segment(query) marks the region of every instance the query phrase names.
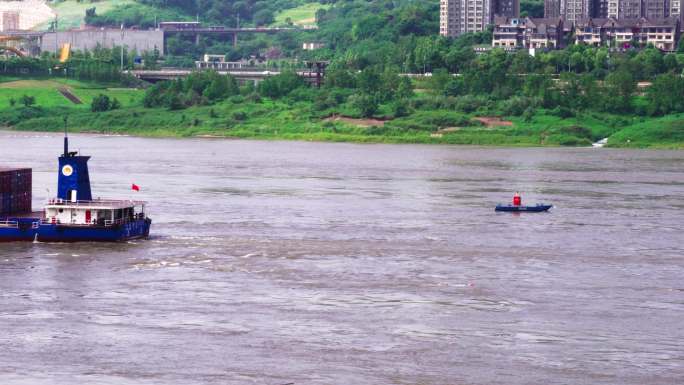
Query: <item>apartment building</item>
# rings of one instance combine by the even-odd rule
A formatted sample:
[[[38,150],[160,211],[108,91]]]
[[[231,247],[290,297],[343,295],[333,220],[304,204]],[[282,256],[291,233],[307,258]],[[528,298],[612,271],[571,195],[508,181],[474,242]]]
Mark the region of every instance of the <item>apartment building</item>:
[[[442,36],[455,37],[465,33],[485,31],[488,26],[493,24],[495,16],[499,15],[503,16],[518,17],[520,7],[519,0],[440,0],[440,33]]]
[[[670,17],[680,17],[681,13],[681,0],[545,0],[544,5],[545,17],[563,17],[566,21],[573,22],[590,18],[636,19],[641,17],[645,17],[651,19],[660,19]]]
[[[594,4],[597,2],[593,0],[562,0],[560,3],[560,16],[564,18],[568,22],[573,23],[578,20],[584,18],[591,17],[594,13]]]
[[[544,0],[544,18],[560,17],[561,15],[561,4],[562,0]]]
[[[496,17],[493,34],[492,47],[510,50],[522,48],[533,49],[556,49],[565,47],[566,33],[570,29],[565,27],[567,23],[561,17],[553,18],[514,18]]]
[[[629,48],[636,44],[641,46],[651,44],[662,51],[675,51],[681,31],[681,21],[677,18],[670,18],[652,19],[642,18],[621,20],[613,18],[605,19],[587,19],[578,21],[575,26],[576,44],[585,44],[597,46],[610,46],[618,48]]]
[[[492,43],[492,47],[498,48],[502,48],[506,50],[514,50],[523,47],[525,41],[524,36],[526,20],[527,19],[502,17],[497,17],[495,20]]]
[[[681,4],[682,4],[681,0],[670,0],[669,3],[669,16],[675,18],[682,19]]]
[[[669,16],[669,0],[642,0],[641,8],[641,16],[650,19],[663,19]]]

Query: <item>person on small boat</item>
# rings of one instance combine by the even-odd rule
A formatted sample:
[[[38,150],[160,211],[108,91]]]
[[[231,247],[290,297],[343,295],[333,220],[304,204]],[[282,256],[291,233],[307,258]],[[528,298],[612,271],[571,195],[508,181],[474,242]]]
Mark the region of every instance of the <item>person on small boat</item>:
[[[521,196],[519,193],[520,192],[516,192],[513,198],[513,206],[517,206],[518,207],[522,205],[522,201]]]

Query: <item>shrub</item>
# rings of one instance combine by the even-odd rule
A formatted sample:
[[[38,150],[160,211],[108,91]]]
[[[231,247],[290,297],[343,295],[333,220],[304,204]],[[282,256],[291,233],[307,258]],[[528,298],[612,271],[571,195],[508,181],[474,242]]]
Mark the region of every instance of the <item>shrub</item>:
[[[246,120],[248,116],[247,115],[244,111],[237,111],[232,114],[232,118],[236,121],[244,121]]]
[[[353,107],[359,110],[361,117],[371,117],[379,110],[379,105],[375,97],[368,95],[363,94],[361,95],[354,95],[350,101]]]
[[[24,95],[23,95],[20,100],[22,104],[26,107],[30,107],[36,104],[36,100],[34,96]]]
[[[112,102],[111,103],[110,110],[116,110],[121,108],[121,104],[117,98],[113,98]]]
[[[486,97],[478,96],[467,95],[457,98],[455,109],[464,113],[471,113],[476,111],[488,105],[488,100]]]
[[[103,112],[111,110],[112,103],[109,97],[103,94],[98,94],[93,100],[91,104],[91,112]]]
[[[574,112],[570,109],[566,107],[561,106],[557,106],[549,111],[549,114],[555,116],[565,119],[568,118],[575,116]]]
[[[392,113],[395,118],[403,117],[409,115],[410,111],[409,109],[408,102],[405,100],[398,100],[393,103],[391,107],[392,109]]]
[[[305,80],[294,72],[284,72],[280,74],[266,79],[260,83],[258,89],[261,94],[267,97],[274,98],[278,98],[286,96],[296,89],[306,87],[307,85]]]

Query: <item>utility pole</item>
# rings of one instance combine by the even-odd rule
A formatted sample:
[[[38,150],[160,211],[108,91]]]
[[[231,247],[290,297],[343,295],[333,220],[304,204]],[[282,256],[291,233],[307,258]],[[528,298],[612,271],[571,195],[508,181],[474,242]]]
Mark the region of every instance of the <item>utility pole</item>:
[[[56,14],[54,23],[53,25],[54,27],[55,43],[55,57],[58,57],[59,53],[58,34],[58,17]]]
[[[121,45],[120,49],[121,53],[121,73],[125,72],[124,71],[124,29],[124,25],[122,22],[121,27]]]

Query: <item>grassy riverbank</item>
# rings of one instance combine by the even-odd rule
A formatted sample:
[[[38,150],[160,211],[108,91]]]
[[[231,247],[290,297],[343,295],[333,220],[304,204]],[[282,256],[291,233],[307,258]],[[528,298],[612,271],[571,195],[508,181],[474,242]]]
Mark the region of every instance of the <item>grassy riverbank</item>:
[[[311,102],[285,98],[276,100],[265,98],[251,99],[247,96],[235,96],[210,106],[198,106],[176,111],[160,108],[142,108],[143,90],[111,88],[101,85],[68,80],[22,79],[5,78],[0,83],[0,124],[19,130],[34,131],[58,131],[63,129],[63,115],[69,115],[70,127],[72,131],[171,137],[209,136],[214,137],[383,143],[428,143],[505,146],[589,146],[593,142],[609,137],[609,146],[619,147],[660,148],[684,148],[684,115],[671,115],[660,118],[648,118],[598,113],[583,113],[568,117],[559,117],[557,112],[540,109],[531,117],[484,116],[476,111],[468,114],[444,109],[427,109],[408,112],[406,116],[393,117],[391,105],[381,106],[374,119],[361,119],[355,109],[346,105],[330,109],[316,109]],[[120,109],[104,112],[90,112],[90,104],[94,97],[101,94],[115,98],[122,104]],[[65,88],[76,95],[84,104],[75,104],[59,92]],[[34,96],[37,104],[27,107],[19,102],[23,95]],[[10,99],[15,99],[15,105],[11,106]]]

